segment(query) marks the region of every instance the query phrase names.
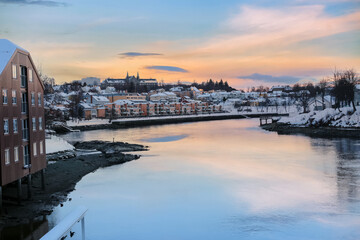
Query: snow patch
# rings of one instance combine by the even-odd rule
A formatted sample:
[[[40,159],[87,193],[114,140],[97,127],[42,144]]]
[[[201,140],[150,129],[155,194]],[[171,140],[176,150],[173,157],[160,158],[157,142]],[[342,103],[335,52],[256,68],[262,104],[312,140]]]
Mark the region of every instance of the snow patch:
[[[75,147],[62,138],[52,135],[48,138],[46,140],[46,154],[54,153],[58,152],[74,150],[75,148]]]
[[[297,126],[316,127],[322,126],[337,127],[349,128],[360,127],[360,107],[357,107],[357,111],[353,113],[353,109],[350,107],[343,107],[340,112],[338,109],[329,108],[321,111],[313,111],[308,113],[296,115],[291,117],[283,117],[277,122],[281,123],[293,125]]]

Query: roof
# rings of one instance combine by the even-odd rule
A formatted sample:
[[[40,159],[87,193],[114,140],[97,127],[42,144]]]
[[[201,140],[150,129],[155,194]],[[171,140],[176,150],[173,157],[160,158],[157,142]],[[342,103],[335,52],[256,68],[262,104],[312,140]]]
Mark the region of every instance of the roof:
[[[107,98],[103,96],[93,96],[93,99],[97,101],[101,101],[108,102],[109,101],[108,98]]]
[[[1,74],[10,60],[17,48],[23,51],[28,52],[28,51],[22,48],[17,45],[6,39],[0,39],[0,74]]]

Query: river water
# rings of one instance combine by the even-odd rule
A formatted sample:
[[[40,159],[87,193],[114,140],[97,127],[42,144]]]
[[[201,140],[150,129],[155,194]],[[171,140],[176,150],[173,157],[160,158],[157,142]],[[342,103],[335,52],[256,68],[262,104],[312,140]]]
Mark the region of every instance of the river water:
[[[88,240],[103,239],[131,239],[135,240],[154,239],[215,239],[219,240],[246,239],[360,239],[360,141],[348,139],[324,139],[293,135],[280,135],[260,129],[256,119],[242,119],[176,124],[116,130],[101,130],[67,134],[65,138],[71,141],[97,140],[120,141],[143,144],[150,146],[150,151],[141,153],[142,157],[138,160],[124,164],[101,169],[84,177],[76,186],[76,190],[69,195],[70,201],[65,202],[63,207],[57,207],[52,215],[48,218],[50,227],[56,224],[78,205],[85,205],[89,210],[86,216],[86,236]],[[81,239],[78,226],[75,235],[73,239]]]

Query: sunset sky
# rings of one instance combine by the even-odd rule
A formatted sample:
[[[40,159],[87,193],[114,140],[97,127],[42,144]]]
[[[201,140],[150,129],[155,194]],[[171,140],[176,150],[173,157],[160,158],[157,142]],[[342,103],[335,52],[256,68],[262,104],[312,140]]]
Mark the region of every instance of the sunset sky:
[[[55,78],[57,83],[67,82],[91,76],[103,79],[108,77],[124,78],[127,71],[134,76],[138,72],[142,78],[152,77],[167,82],[183,81],[200,82],[210,79],[227,81],[236,88],[245,88],[249,86],[284,84],[293,84],[299,81],[305,82],[318,80],[331,74],[334,69],[353,68],[360,73],[360,0],[303,0],[243,1],[187,0],[177,1],[145,0],[119,1],[63,0],[56,1],[24,0],[0,0],[0,38],[8,39],[29,51],[38,67],[46,74]]]

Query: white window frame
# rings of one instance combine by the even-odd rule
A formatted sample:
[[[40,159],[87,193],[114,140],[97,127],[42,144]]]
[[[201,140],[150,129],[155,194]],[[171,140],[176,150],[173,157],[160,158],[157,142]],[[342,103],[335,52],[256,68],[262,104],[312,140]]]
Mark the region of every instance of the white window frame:
[[[15,105],[17,104],[17,97],[16,90],[12,90],[12,104]]]
[[[18,133],[18,119],[17,118],[13,118],[13,132],[14,134]]]
[[[16,64],[12,64],[12,79],[17,79],[17,68]]]
[[[14,147],[14,162],[18,162],[19,160],[19,148],[18,147]]]
[[[42,123],[43,125],[42,121],[42,117],[39,117],[38,121],[39,129],[39,130],[43,130],[43,128]]]
[[[8,119],[4,119],[3,122],[4,126],[3,127],[4,135],[8,135],[9,133],[9,120]]]
[[[42,106],[42,98],[41,100],[42,96],[41,93],[38,93],[38,106]]]
[[[40,154],[43,154],[44,152],[43,140],[42,142],[41,140],[39,144],[40,150]]]
[[[37,144],[35,141],[33,144],[33,156],[37,156]]]
[[[29,81],[32,82],[33,82],[33,73],[32,69],[28,69],[29,70],[29,74],[28,78],[29,76]]]
[[[4,152],[5,158],[5,164],[8,165],[10,164],[10,150],[8,147],[7,150],[6,148]]]
[[[32,119],[32,130],[35,131],[36,131],[37,127],[36,129],[36,119],[34,116]]]
[[[33,91],[31,94],[31,105],[34,106],[35,106],[35,94]]]
[[[2,89],[2,96],[3,104],[6,105],[8,104],[8,98],[7,89]]]

